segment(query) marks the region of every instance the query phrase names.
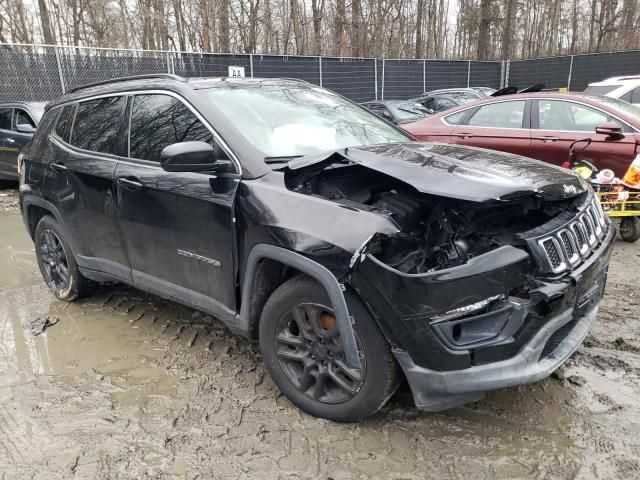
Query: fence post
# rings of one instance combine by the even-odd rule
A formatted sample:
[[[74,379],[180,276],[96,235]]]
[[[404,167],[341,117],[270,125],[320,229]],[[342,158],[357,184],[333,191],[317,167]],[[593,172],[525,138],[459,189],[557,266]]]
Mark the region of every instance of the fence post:
[[[423,93],[427,92],[426,91],[426,61],[427,60],[423,59]]]
[[[570,91],[571,89],[572,71],[573,69],[574,55],[571,55],[570,66],[569,70],[567,87],[567,91]]]
[[[382,62],[382,73],[381,92],[381,100],[384,100],[384,95],[385,75],[385,60],[383,57]]]
[[[62,68],[59,52],[59,47],[57,46],[53,46],[54,50],[59,76],[61,86],[61,90],[63,94],[66,92]]]
[[[505,68],[504,83],[504,87],[508,87],[509,85],[510,64],[510,59],[507,59],[506,62]]]
[[[500,82],[500,89],[504,88],[505,86],[504,82],[505,68],[505,60],[502,60],[501,63]]]
[[[375,100],[378,100],[378,81],[377,62],[377,58],[375,58],[374,61],[374,74],[375,94]]]
[[[322,62],[322,58],[323,57],[319,56],[319,86],[322,87],[323,85],[323,81]]]
[[[254,76],[253,58],[253,54],[251,54],[249,55],[250,67],[250,77],[253,78]]]
[[[470,80],[471,66],[471,62],[469,59],[468,64],[467,81],[467,88],[471,87],[470,86]]]

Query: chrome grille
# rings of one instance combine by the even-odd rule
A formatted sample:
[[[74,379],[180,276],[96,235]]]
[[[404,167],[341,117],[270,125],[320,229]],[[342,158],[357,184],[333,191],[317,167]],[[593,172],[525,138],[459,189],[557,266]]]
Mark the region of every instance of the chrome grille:
[[[595,197],[585,209],[581,211],[577,217],[562,228],[552,234],[541,237],[537,240],[546,261],[545,269],[550,269],[552,273],[557,274],[579,264],[590,255],[605,235],[606,231],[606,221],[603,212]]]

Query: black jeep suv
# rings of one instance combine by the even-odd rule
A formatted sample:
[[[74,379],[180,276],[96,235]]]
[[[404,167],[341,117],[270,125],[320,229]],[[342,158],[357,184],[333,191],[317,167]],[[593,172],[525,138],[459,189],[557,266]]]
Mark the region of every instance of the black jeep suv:
[[[475,400],[488,390],[533,382],[550,374],[578,347],[594,319],[603,293],[614,233],[588,186],[572,172],[513,155],[452,145],[419,143],[402,131],[341,96],[302,81],[269,79],[186,79],[161,75],[126,79],[80,88],[49,104],[21,169],[20,201],[26,226],[33,239],[42,276],[58,298],[68,301],[89,293],[97,282],[120,281],[213,314],[235,332],[259,342],[266,367],[276,384],[293,403],[310,414],[338,421],[352,421],[373,414],[391,397],[404,373],[419,408],[433,411]]]

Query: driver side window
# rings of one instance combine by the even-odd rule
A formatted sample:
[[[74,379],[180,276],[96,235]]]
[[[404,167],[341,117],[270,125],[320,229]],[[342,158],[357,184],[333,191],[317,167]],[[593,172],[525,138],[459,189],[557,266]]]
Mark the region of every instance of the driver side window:
[[[539,128],[545,130],[572,131],[594,132],[597,125],[606,122],[615,122],[625,129],[625,125],[604,112],[595,109],[581,104],[570,102],[555,100],[538,100],[538,108]]]
[[[156,162],[160,161],[161,150],[174,143],[190,141],[203,141],[213,146],[213,135],[208,129],[184,103],[170,95],[158,94],[148,94],[134,96],[130,120],[129,151],[129,157]]]

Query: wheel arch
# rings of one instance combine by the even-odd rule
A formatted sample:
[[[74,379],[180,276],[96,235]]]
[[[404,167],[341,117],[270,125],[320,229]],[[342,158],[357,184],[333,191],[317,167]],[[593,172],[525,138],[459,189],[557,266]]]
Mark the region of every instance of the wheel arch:
[[[283,282],[287,275],[291,276],[291,272],[298,272],[303,273],[315,279],[325,290],[331,300],[345,351],[346,360],[351,368],[361,368],[351,319],[343,292],[344,287],[328,269],[319,263],[300,254],[277,246],[265,244],[260,244],[253,247],[247,259],[242,288],[242,302],[237,321],[237,327],[242,331],[247,332],[250,337],[255,338],[261,307],[275,289]],[[269,284],[275,277],[280,281]]]

